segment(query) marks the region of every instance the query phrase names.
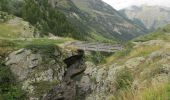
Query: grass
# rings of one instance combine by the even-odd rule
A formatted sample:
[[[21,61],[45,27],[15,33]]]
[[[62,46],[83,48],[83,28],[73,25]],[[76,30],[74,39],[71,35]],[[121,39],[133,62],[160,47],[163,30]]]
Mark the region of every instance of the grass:
[[[157,86],[153,86],[147,87],[142,90],[137,91],[133,89],[129,88],[125,90],[118,91],[116,94],[116,96],[113,96],[115,95],[109,97],[109,100],[170,100],[170,84],[166,83],[165,84],[161,84]]]
[[[29,38],[31,39],[19,40],[21,39],[16,40],[18,39],[14,40],[4,39],[0,39],[0,47],[10,47],[21,48],[25,47],[29,45],[48,45],[52,44],[56,45],[64,43],[68,41],[73,41],[71,39],[67,38],[59,39],[55,40],[44,38]]]
[[[136,94],[135,100],[170,100],[170,84],[162,84],[160,85],[151,87],[144,90],[137,95]]]
[[[3,24],[0,24],[0,37],[3,38],[1,37],[6,38],[15,38],[20,37],[22,30],[22,26],[16,26],[18,25],[13,26],[15,25],[10,25],[5,23],[1,23]]]
[[[140,47],[134,48],[133,47],[132,43],[131,45],[127,46],[125,50],[117,52],[109,57],[106,58],[107,64],[109,64],[113,62],[120,64],[124,64],[124,62],[131,58],[138,57],[146,57],[151,53],[155,51],[159,50],[163,47],[159,45],[153,45],[152,47],[145,45],[141,45]]]
[[[38,97],[42,96],[42,94],[43,94],[50,90],[56,85],[60,82],[56,81],[51,81],[53,82],[45,81],[40,81],[42,82],[36,82],[31,84],[34,86],[35,86],[35,94],[34,95]]]
[[[128,72],[123,71],[127,74],[120,73],[123,75],[118,75],[119,77],[117,81],[118,87],[119,87],[117,92],[116,90],[116,93],[109,97],[109,100],[170,100],[170,84],[168,83],[163,82],[158,85],[151,85],[150,80],[155,77],[159,75],[165,73],[161,71],[163,70],[163,64],[168,64],[169,62],[169,60],[165,62],[161,62],[161,61],[163,58],[163,56],[157,56],[150,61],[141,63],[134,71],[130,72],[132,75],[133,79],[138,80],[140,86],[140,82],[146,82],[145,87],[144,85],[142,89],[136,89],[136,90],[131,87],[130,86],[131,81],[128,80],[130,75],[128,75]],[[132,46],[127,46],[126,50],[119,52],[118,52],[107,58],[107,64],[114,63],[112,62],[122,65],[124,65],[126,61],[132,58],[139,57],[143,57],[148,58],[148,57],[151,53],[156,51],[163,50],[166,52],[169,52],[169,49],[165,48],[166,43],[165,45],[142,45],[136,48],[133,48],[133,44]],[[143,42],[153,40],[162,40],[169,44],[170,40],[170,25],[168,25],[168,26],[162,29],[158,29],[157,31],[152,33],[145,36],[143,36],[133,40],[134,41],[139,42]],[[138,74],[142,72],[145,72],[142,74]]]
[[[23,40],[19,39],[0,39],[0,55],[2,55],[9,52],[23,48],[28,48],[37,47],[39,48],[42,47],[40,48],[45,47],[43,48],[50,46],[55,46],[59,45],[68,41],[73,41],[73,39],[69,38],[63,38],[55,40],[50,39],[46,38],[32,38]]]

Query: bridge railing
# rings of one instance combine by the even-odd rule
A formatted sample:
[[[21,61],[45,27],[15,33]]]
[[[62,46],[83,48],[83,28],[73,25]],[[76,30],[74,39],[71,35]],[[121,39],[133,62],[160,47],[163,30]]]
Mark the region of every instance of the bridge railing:
[[[123,49],[123,47],[119,44],[112,45],[107,43],[101,43],[97,42],[95,43],[81,42],[73,42],[69,44],[67,44],[67,47],[73,47],[77,49],[81,49],[87,51],[95,51],[108,52],[112,52],[119,51]]]

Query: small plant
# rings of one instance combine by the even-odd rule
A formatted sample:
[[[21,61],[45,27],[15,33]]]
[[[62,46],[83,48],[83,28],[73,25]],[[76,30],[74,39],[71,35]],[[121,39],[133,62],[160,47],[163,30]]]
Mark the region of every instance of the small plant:
[[[133,80],[132,74],[130,70],[126,68],[124,69],[118,73],[116,80],[117,86],[117,90],[122,90],[130,88]]]

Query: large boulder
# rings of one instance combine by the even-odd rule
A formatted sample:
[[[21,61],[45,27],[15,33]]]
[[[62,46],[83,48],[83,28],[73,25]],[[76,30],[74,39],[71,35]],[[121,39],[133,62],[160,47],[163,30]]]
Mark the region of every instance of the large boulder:
[[[62,81],[65,73],[66,67],[66,65],[63,61],[65,57],[60,49],[56,48],[54,49],[56,50],[50,51],[50,53],[45,52],[41,52],[44,50],[36,49],[21,49],[13,52],[9,54],[8,58],[6,60],[6,65],[9,66],[12,72],[16,77],[19,82],[21,83],[22,87],[22,89],[28,92],[30,96],[30,100],[33,98],[39,98],[45,94],[45,92],[48,92],[48,88],[49,89],[57,84]],[[49,88],[42,87],[42,86],[46,84],[47,84]],[[36,89],[41,86],[41,90]],[[37,93],[38,93],[38,97],[37,94]]]

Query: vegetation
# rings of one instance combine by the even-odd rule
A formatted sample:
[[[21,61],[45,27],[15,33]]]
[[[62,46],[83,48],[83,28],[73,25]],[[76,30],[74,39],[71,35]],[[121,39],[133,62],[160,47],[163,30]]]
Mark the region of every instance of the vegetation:
[[[50,90],[57,84],[59,83],[56,81],[51,82],[47,81],[43,81],[39,82],[32,83],[32,84],[35,88],[35,92],[36,90],[35,95],[35,96],[39,97],[43,95],[41,94],[43,94]]]
[[[51,33],[58,36],[69,37],[73,37],[77,39],[82,39],[86,37],[82,37],[79,33],[78,34],[75,30],[67,20],[66,16],[59,11],[60,10],[54,9],[49,5],[48,0],[37,1],[33,0],[26,0],[22,1],[18,0],[1,0],[0,3],[0,10],[3,11],[10,13],[8,14],[13,14],[20,17],[24,18],[25,20],[29,22],[33,25],[38,29],[39,29],[42,36],[44,35],[48,35],[48,33]]]
[[[129,89],[131,87],[133,79],[132,74],[132,72],[127,68],[124,69],[118,73],[117,78],[116,76],[116,81],[117,89],[118,91],[126,89]]]
[[[21,88],[15,79],[14,75],[11,73],[10,68],[4,65],[4,61],[1,57],[0,60],[0,100],[24,100],[26,99],[26,95],[24,91],[21,90]]]
[[[74,36],[75,33],[77,36],[76,32],[71,26],[67,20],[64,14],[63,14],[57,10],[53,9],[48,3],[48,0],[38,1],[35,2],[34,0],[25,0],[24,6],[23,9],[23,13],[22,17],[26,20],[30,22],[32,24],[36,26],[41,32],[45,34],[48,33],[53,33],[55,35],[71,37],[75,37]]]
[[[142,36],[139,37],[133,40],[133,41],[138,42],[142,41],[140,42],[142,42],[150,40],[161,40],[170,41],[170,25],[165,26],[167,27],[161,28],[160,28],[156,31],[152,33]]]
[[[156,87],[151,87],[143,91],[135,97],[136,99],[141,100],[169,100],[170,98],[170,85],[168,84],[162,84]]]

